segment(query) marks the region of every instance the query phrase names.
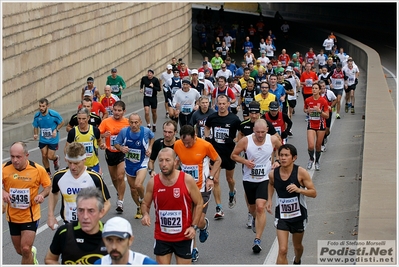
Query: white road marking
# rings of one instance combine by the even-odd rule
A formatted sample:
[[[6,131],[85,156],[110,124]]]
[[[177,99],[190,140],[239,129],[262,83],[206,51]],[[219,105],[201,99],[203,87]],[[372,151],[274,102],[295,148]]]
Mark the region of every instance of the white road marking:
[[[394,78],[395,82],[396,84],[397,82],[397,77],[393,74],[395,73],[393,73],[383,66],[382,66],[385,71],[387,72]]]

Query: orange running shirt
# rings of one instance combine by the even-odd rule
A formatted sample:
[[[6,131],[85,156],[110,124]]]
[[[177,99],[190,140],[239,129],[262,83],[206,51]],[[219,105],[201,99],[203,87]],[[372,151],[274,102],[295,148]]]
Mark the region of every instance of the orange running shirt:
[[[196,182],[197,186],[201,192],[205,192],[205,187],[206,179],[209,175],[210,160],[214,161],[218,158],[218,154],[212,145],[208,142],[195,136],[196,140],[193,146],[189,148],[186,148],[181,140],[177,140],[174,145],[174,150],[180,159],[182,171],[193,176]]]
[[[116,120],[112,117],[110,117],[103,120],[98,128],[99,128],[101,134],[103,134],[108,131],[112,134],[108,137],[106,139],[106,146],[109,151],[114,152],[120,152],[113,146],[117,136],[121,129],[127,126],[129,126],[129,122],[127,118],[124,117],[120,120]]]
[[[7,205],[6,212],[7,212],[6,217],[7,221],[15,223],[27,223],[39,220],[41,216],[40,205],[33,201],[35,197],[39,194],[39,189],[41,185],[43,188],[51,186],[51,180],[45,168],[35,162],[29,161],[27,167],[21,171],[16,170],[10,161],[2,164],[2,181],[4,190],[10,194],[11,198],[11,203]]]

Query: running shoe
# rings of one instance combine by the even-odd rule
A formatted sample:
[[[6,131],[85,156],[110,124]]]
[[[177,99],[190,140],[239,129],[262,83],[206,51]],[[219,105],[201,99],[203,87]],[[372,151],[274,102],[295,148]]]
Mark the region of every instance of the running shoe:
[[[199,241],[202,243],[204,243],[207,239],[209,235],[208,229],[209,225],[209,221],[206,217],[205,219],[206,225],[204,229],[200,229],[199,234]]]
[[[340,116],[337,112],[336,117],[338,119],[340,119]]]
[[[351,107],[351,113],[354,114],[355,112],[355,111],[354,107]]]
[[[312,168],[313,164],[313,160],[310,159],[308,162],[307,167],[308,171],[309,170]]]
[[[255,253],[259,253],[262,249],[260,245],[261,241],[260,239],[256,238],[254,240],[254,244],[252,248],[253,252]]]
[[[143,216],[141,210],[140,206],[139,208],[138,206],[137,211],[135,217],[135,219],[141,219]]]
[[[116,204],[117,206],[116,210],[118,214],[119,212],[119,214],[123,213],[123,201],[121,200],[117,200]]]
[[[169,117],[169,113],[167,111],[165,117],[167,120]]]
[[[254,216],[252,220],[251,227],[253,232],[256,233],[255,219]]]
[[[154,124],[152,127],[152,132],[154,132],[155,134],[156,130],[156,126]]]
[[[224,213],[221,207],[220,206],[216,206],[216,212],[214,216],[215,219],[220,219],[224,217]]]
[[[251,213],[249,211],[248,213],[248,217],[246,225],[247,228],[252,228],[252,223],[253,217]]]
[[[319,162],[315,162],[315,169],[316,171],[320,171],[320,166]]]
[[[33,261],[34,265],[39,265],[39,263],[37,259],[37,248],[34,246],[32,246],[31,250],[33,258]]]
[[[295,114],[295,109],[293,109],[292,112],[292,114]]]
[[[348,113],[349,107],[348,103],[346,103],[345,106],[345,113]]]
[[[59,157],[60,156],[56,155],[56,158],[53,162],[55,171],[58,171],[60,167],[59,162]]]
[[[199,252],[197,248],[193,248],[192,253],[192,262],[197,262],[199,257]]]
[[[301,265],[301,259],[298,263],[296,262],[295,261],[296,257],[294,255],[293,260],[293,264],[296,265]]]
[[[229,208],[231,209],[235,207],[236,203],[236,189],[234,189],[234,191],[232,195],[229,191]]]
[[[292,129],[292,127],[289,132],[288,131],[287,135],[292,137],[293,136]]]
[[[323,145],[321,147],[321,152],[326,152],[326,147],[327,146]]]
[[[335,112],[336,111],[336,107],[334,107],[336,106],[332,107],[332,112]]]
[[[328,141],[328,137],[326,135],[324,138],[324,144],[327,144]]]

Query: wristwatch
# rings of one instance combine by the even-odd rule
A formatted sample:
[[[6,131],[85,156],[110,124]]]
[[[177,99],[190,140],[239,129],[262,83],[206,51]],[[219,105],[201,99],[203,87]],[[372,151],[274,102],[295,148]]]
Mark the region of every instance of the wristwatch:
[[[212,176],[208,176],[208,179],[213,181],[214,179],[214,177]]]
[[[192,229],[193,227],[196,232],[198,228],[198,226],[197,225],[191,225]]]

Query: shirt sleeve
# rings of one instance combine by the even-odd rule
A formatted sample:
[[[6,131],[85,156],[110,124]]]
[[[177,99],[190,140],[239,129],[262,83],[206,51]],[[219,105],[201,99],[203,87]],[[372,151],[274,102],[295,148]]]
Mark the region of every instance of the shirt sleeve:
[[[70,143],[74,142],[74,140],[76,132],[75,128],[72,128],[68,133],[67,138],[67,142]]]
[[[114,144],[116,144],[123,145],[124,141],[124,140],[126,137],[126,129],[128,128],[123,128],[119,133],[116,138],[114,142]]]

